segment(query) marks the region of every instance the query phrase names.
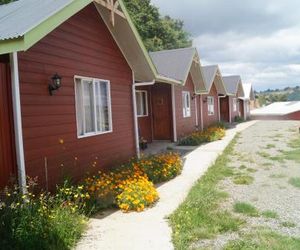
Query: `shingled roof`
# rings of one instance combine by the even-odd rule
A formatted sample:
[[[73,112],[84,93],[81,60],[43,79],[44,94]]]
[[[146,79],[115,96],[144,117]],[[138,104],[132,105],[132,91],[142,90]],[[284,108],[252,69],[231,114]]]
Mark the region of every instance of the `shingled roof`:
[[[196,93],[206,92],[205,82],[201,68],[199,55],[196,48],[184,48],[182,49],[166,50],[155,52],[149,52],[150,56],[154,63],[159,74],[167,77],[175,79],[179,81],[185,86],[186,81],[190,72],[192,77],[195,85],[195,89]]]
[[[241,77],[237,75],[234,75],[230,76],[224,76],[223,79],[225,85],[228,92],[233,95],[237,95],[239,97],[244,97],[244,92]]]
[[[218,65],[211,65],[207,66],[203,66],[202,69],[202,70],[204,77],[207,91],[210,92],[211,89],[213,85],[213,83],[215,83],[217,90],[218,94],[222,94],[225,95],[227,94],[227,91]]]

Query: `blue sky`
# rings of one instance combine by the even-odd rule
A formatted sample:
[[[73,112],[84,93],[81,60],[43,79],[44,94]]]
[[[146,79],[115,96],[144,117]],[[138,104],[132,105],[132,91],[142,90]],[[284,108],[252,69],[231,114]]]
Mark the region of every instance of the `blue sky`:
[[[185,28],[190,32],[194,39],[194,45],[198,48],[203,65],[214,64],[219,64],[222,71],[223,75],[236,74],[240,74],[244,82],[252,82],[256,90],[261,90],[269,88],[278,88],[300,84],[300,1],[292,0],[225,0],[184,0],[152,0],[153,4],[160,8],[162,14],[167,14],[173,17],[182,19],[185,23]]]

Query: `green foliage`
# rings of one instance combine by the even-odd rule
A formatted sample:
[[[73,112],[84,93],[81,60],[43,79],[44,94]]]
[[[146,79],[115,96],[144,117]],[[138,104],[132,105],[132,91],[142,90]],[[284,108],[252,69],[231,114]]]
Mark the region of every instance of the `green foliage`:
[[[245,122],[245,121],[242,117],[238,116],[235,116],[234,118],[234,122],[239,123]]]
[[[298,188],[300,188],[300,178],[298,177],[294,177],[289,179],[289,184],[290,184],[295,187]]]
[[[86,217],[80,213],[80,211],[73,202],[63,201],[48,193],[35,194],[30,190],[26,195],[22,195],[19,189],[16,187],[12,190],[5,189],[4,197],[0,202],[0,243],[1,249],[71,249],[80,237],[85,227]]]
[[[239,185],[249,185],[253,183],[254,179],[252,176],[246,175],[239,175],[235,176],[233,180],[234,184]]]
[[[0,5],[6,4],[12,2],[17,1],[15,0],[0,0]]]
[[[300,90],[298,89],[296,90],[289,95],[288,96],[288,101],[300,101]]]
[[[146,47],[150,51],[155,51],[190,47],[192,43],[190,36],[183,28],[184,24],[181,20],[173,19],[168,16],[162,17],[159,12],[159,9],[153,5],[152,5],[150,0],[126,0],[124,1],[132,19]]]
[[[216,162],[210,167],[206,173],[195,185],[191,190],[187,198],[170,217],[170,221],[173,231],[173,242],[176,249],[188,249],[191,243],[200,239],[205,239],[212,238],[219,234],[224,232],[237,231],[243,222],[242,220],[235,217],[228,211],[221,211],[219,205],[228,196],[218,188],[218,183],[225,178],[233,175],[232,169],[228,166],[229,158],[229,153],[233,151],[233,147],[236,142],[236,138],[225,150],[223,154],[217,158]]]
[[[276,212],[269,210],[265,210],[267,211],[263,211],[261,214],[262,216],[266,218],[270,218],[274,219],[278,218],[278,214]]]

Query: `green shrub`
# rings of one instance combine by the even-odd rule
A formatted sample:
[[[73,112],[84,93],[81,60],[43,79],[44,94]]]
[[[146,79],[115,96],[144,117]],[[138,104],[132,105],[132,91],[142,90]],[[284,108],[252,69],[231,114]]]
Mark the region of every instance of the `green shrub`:
[[[86,217],[80,213],[74,203],[64,202],[62,203],[49,193],[34,194],[31,190],[26,195],[22,195],[18,187],[14,187],[12,190],[6,189],[0,203],[0,246],[4,249],[71,249],[81,235],[85,227]]]
[[[196,146],[201,144],[205,142],[209,142],[216,141],[222,139],[225,135],[226,132],[224,128],[216,126],[212,126],[202,131],[197,131],[188,136],[184,138],[179,141],[179,145],[184,146]]]
[[[234,121],[234,122],[239,123],[245,122],[244,118],[243,118],[239,116],[235,116]]]

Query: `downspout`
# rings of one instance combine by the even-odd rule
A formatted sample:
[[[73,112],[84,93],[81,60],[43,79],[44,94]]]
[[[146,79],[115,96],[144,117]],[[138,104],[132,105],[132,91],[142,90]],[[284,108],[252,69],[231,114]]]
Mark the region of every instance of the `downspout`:
[[[231,111],[232,113],[231,108],[231,100],[232,100],[229,96],[228,98],[229,112],[229,123],[232,123],[232,120]]]
[[[173,126],[173,136],[174,142],[177,142],[177,132],[176,115],[176,105],[175,101],[176,103],[175,92],[175,87],[172,83],[171,87],[172,95],[172,110]]]
[[[199,123],[198,119],[198,115],[197,100],[197,96],[195,96],[195,109],[196,123],[196,127],[198,130]]]
[[[136,154],[139,159],[141,155],[140,154],[139,139],[138,122],[137,112],[136,97],[136,87],[142,86],[146,86],[153,85],[155,84],[155,80],[151,81],[152,82],[148,82],[136,83],[135,81],[135,77],[134,72],[132,72],[132,76],[133,80],[132,89],[133,107],[134,117],[134,124],[135,136],[136,150]]]
[[[12,93],[13,109],[14,123],[16,151],[18,176],[18,180],[22,193],[27,193],[26,186],[26,175],[25,164],[23,140],[22,122],[21,111],[20,94],[18,60],[17,51],[10,54],[11,71],[12,85]]]
[[[245,122],[247,119],[247,111],[245,103],[246,105],[246,99],[241,101],[243,101],[244,118]]]
[[[219,107],[218,111],[219,115],[218,113],[219,117],[219,123],[221,120],[221,109],[220,111],[221,107],[220,100],[221,98],[225,98],[228,96],[224,95],[221,95],[223,96],[218,96]]]
[[[201,125],[201,129],[203,132],[204,128],[203,113],[203,97],[204,96],[200,95],[200,109],[201,115],[200,113]]]

